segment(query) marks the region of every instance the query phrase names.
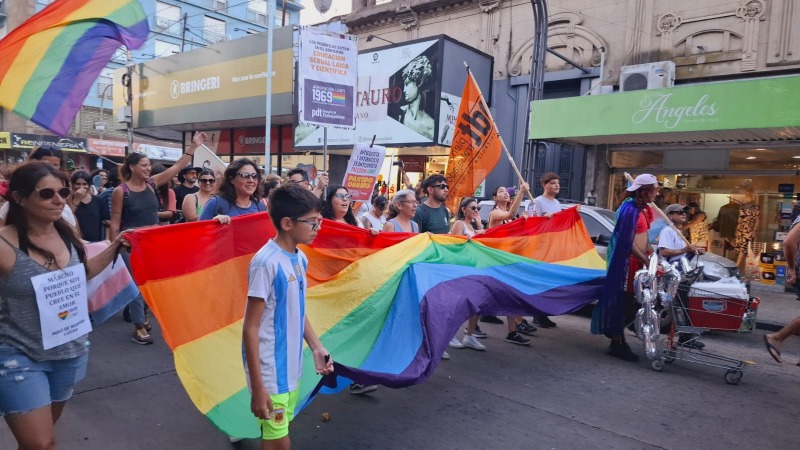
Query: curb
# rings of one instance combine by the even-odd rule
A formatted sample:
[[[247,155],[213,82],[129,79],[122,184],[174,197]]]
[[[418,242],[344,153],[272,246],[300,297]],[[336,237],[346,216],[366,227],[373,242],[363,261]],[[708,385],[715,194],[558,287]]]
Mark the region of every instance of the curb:
[[[771,331],[773,332],[778,331],[783,328],[786,324],[780,324],[769,322],[761,322],[757,321],[756,324],[756,329],[762,330]]]

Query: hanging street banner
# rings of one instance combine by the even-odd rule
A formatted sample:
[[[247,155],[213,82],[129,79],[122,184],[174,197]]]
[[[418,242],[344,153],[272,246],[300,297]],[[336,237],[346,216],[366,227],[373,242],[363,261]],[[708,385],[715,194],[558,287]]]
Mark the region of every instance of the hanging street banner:
[[[301,124],[315,126],[329,126],[353,130],[355,126],[355,93],[357,82],[358,43],[357,36],[330,32],[301,25],[299,35],[300,44],[298,70],[298,119]]]
[[[356,144],[349,160],[346,173],[344,177],[343,185],[348,191],[354,201],[369,201],[386,155],[386,148],[384,147],[375,145],[371,147],[365,144]]]

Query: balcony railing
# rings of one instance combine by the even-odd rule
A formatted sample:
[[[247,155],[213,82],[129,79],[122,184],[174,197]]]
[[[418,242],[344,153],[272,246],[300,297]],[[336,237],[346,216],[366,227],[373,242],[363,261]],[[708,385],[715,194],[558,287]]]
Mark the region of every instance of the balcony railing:
[[[166,34],[177,36],[181,35],[181,21],[177,21],[169,19],[162,17],[155,17],[155,31]]]

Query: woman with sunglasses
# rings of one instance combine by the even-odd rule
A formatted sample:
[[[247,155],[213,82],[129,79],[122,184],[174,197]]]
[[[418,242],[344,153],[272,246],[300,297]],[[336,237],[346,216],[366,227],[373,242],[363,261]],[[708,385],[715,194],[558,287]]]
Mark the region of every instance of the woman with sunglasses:
[[[223,174],[224,178],[218,189],[218,194],[209,200],[204,206],[199,220],[216,220],[221,224],[229,224],[232,217],[266,211],[266,207],[262,201],[262,189],[261,176],[255,163],[247,158],[242,158],[234,161],[226,168]]]
[[[68,203],[77,219],[81,235],[84,240],[90,242],[97,242],[105,239],[107,225],[110,220],[110,212],[108,208],[108,204],[92,193],[91,175],[84,171],[77,171],[71,176],[72,196]]]
[[[392,199],[391,205],[389,208],[389,219],[384,226],[383,231],[388,232],[401,232],[420,233],[419,225],[413,219],[417,211],[419,203],[413,190],[406,189],[398,191]]]
[[[54,145],[42,145],[28,155],[28,161],[41,161],[49,164],[57,169],[64,170],[64,159],[62,150]],[[77,228],[77,221],[72,210],[68,205],[65,205],[62,215],[64,220],[72,226]],[[5,226],[9,209],[8,202],[0,207],[0,227]]]
[[[450,234],[464,236],[471,238],[477,234],[481,234],[485,231],[482,225],[478,211],[478,204],[476,199],[472,197],[465,197],[460,203],[456,218],[450,230]],[[477,340],[477,338],[486,338],[487,335],[478,327],[478,316],[472,316],[468,321],[464,336],[460,343],[465,347],[481,351],[485,350],[486,347]]]
[[[522,182],[516,196],[512,202],[508,188],[501,186],[496,188],[493,192],[494,208],[490,211],[488,228],[490,228],[511,222],[518,217],[517,211],[524,197],[529,190],[529,184]],[[521,334],[531,335],[536,331],[536,327],[529,324],[526,320],[521,317],[512,317],[507,317],[508,334],[505,340],[510,343],[520,345],[530,345],[531,341]]]
[[[9,205],[8,225],[0,230],[0,347],[0,415],[4,417],[20,449],[56,448],[54,427],[73,392],[73,386],[85,376],[89,351],[88,335],[73,335],[70,340],[46,349],[43,335],[52,335],[53,329],[39,321],[43,313],[53,314],[49,309],[40,313],[32,277],[50,274],[60,277],[64,269],[83,263],[87,280],[91,279],[111,263],[120,246],[129,246],[123,235],[118,235],[112,244],[95,257],[87,259],[85,248],[72,227],[63,220],[62,213],[70,194],[65,174],[57,168],[40,161],[32,161],[18,166],[9,177],[9,185],[5,197]],[[84,296],[80,303],[85,307],[87,300]],[[69,305],[68,300],[60,304]]]
[[[202,212],[203,208],[214,195],[216,179],[213,172],[208,169],[203,169],[198,178],[199,192],[187,194],[184,198],[182,206],[182,211],[186,222],[197,221]]]
[[[130,153],[119,168],[119,177],[122,182],[113,190],[109,236],[111,240],[115,240],[121,231],[143,227],[159,225],[159,199],[157,191],[158,187],[167,185],[174,176],[184,167],[191,163],[197,147],[204,144],[207,138],[206,133],[200,132],[194,135],[192,144],[171,168],[151,177],[152,168],[149,158],[141,153]],[[128,306],[129,317],[135,328],[131,340],[138,344],[147,345],[153,342],[149,332],[151,327],[145,313],[143,296],[139,295]],[[127,268],[131,271],[129,255],[127,251],[121,253]]]
[[[328,188],[328,193],[322,206],[321,215],[325,218],[337,222],[344,223],[361,228],[365,228],[364,224],[356,219],[352,207],[352,198],[347,189],[340,185],[330,185]],[[371,232],[376,235],[378,231],[373,229]]]

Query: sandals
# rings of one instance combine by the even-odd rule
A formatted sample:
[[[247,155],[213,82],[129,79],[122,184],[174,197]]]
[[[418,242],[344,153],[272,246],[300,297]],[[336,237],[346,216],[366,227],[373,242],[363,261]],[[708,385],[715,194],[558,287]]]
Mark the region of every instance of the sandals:
[[[771,357],[778,363],[782,363],[780,351],[772,344],[768,341],[767,335],[763,335],[763,339],[767,350]],[[800,362],[798,364],[800,367]]]

